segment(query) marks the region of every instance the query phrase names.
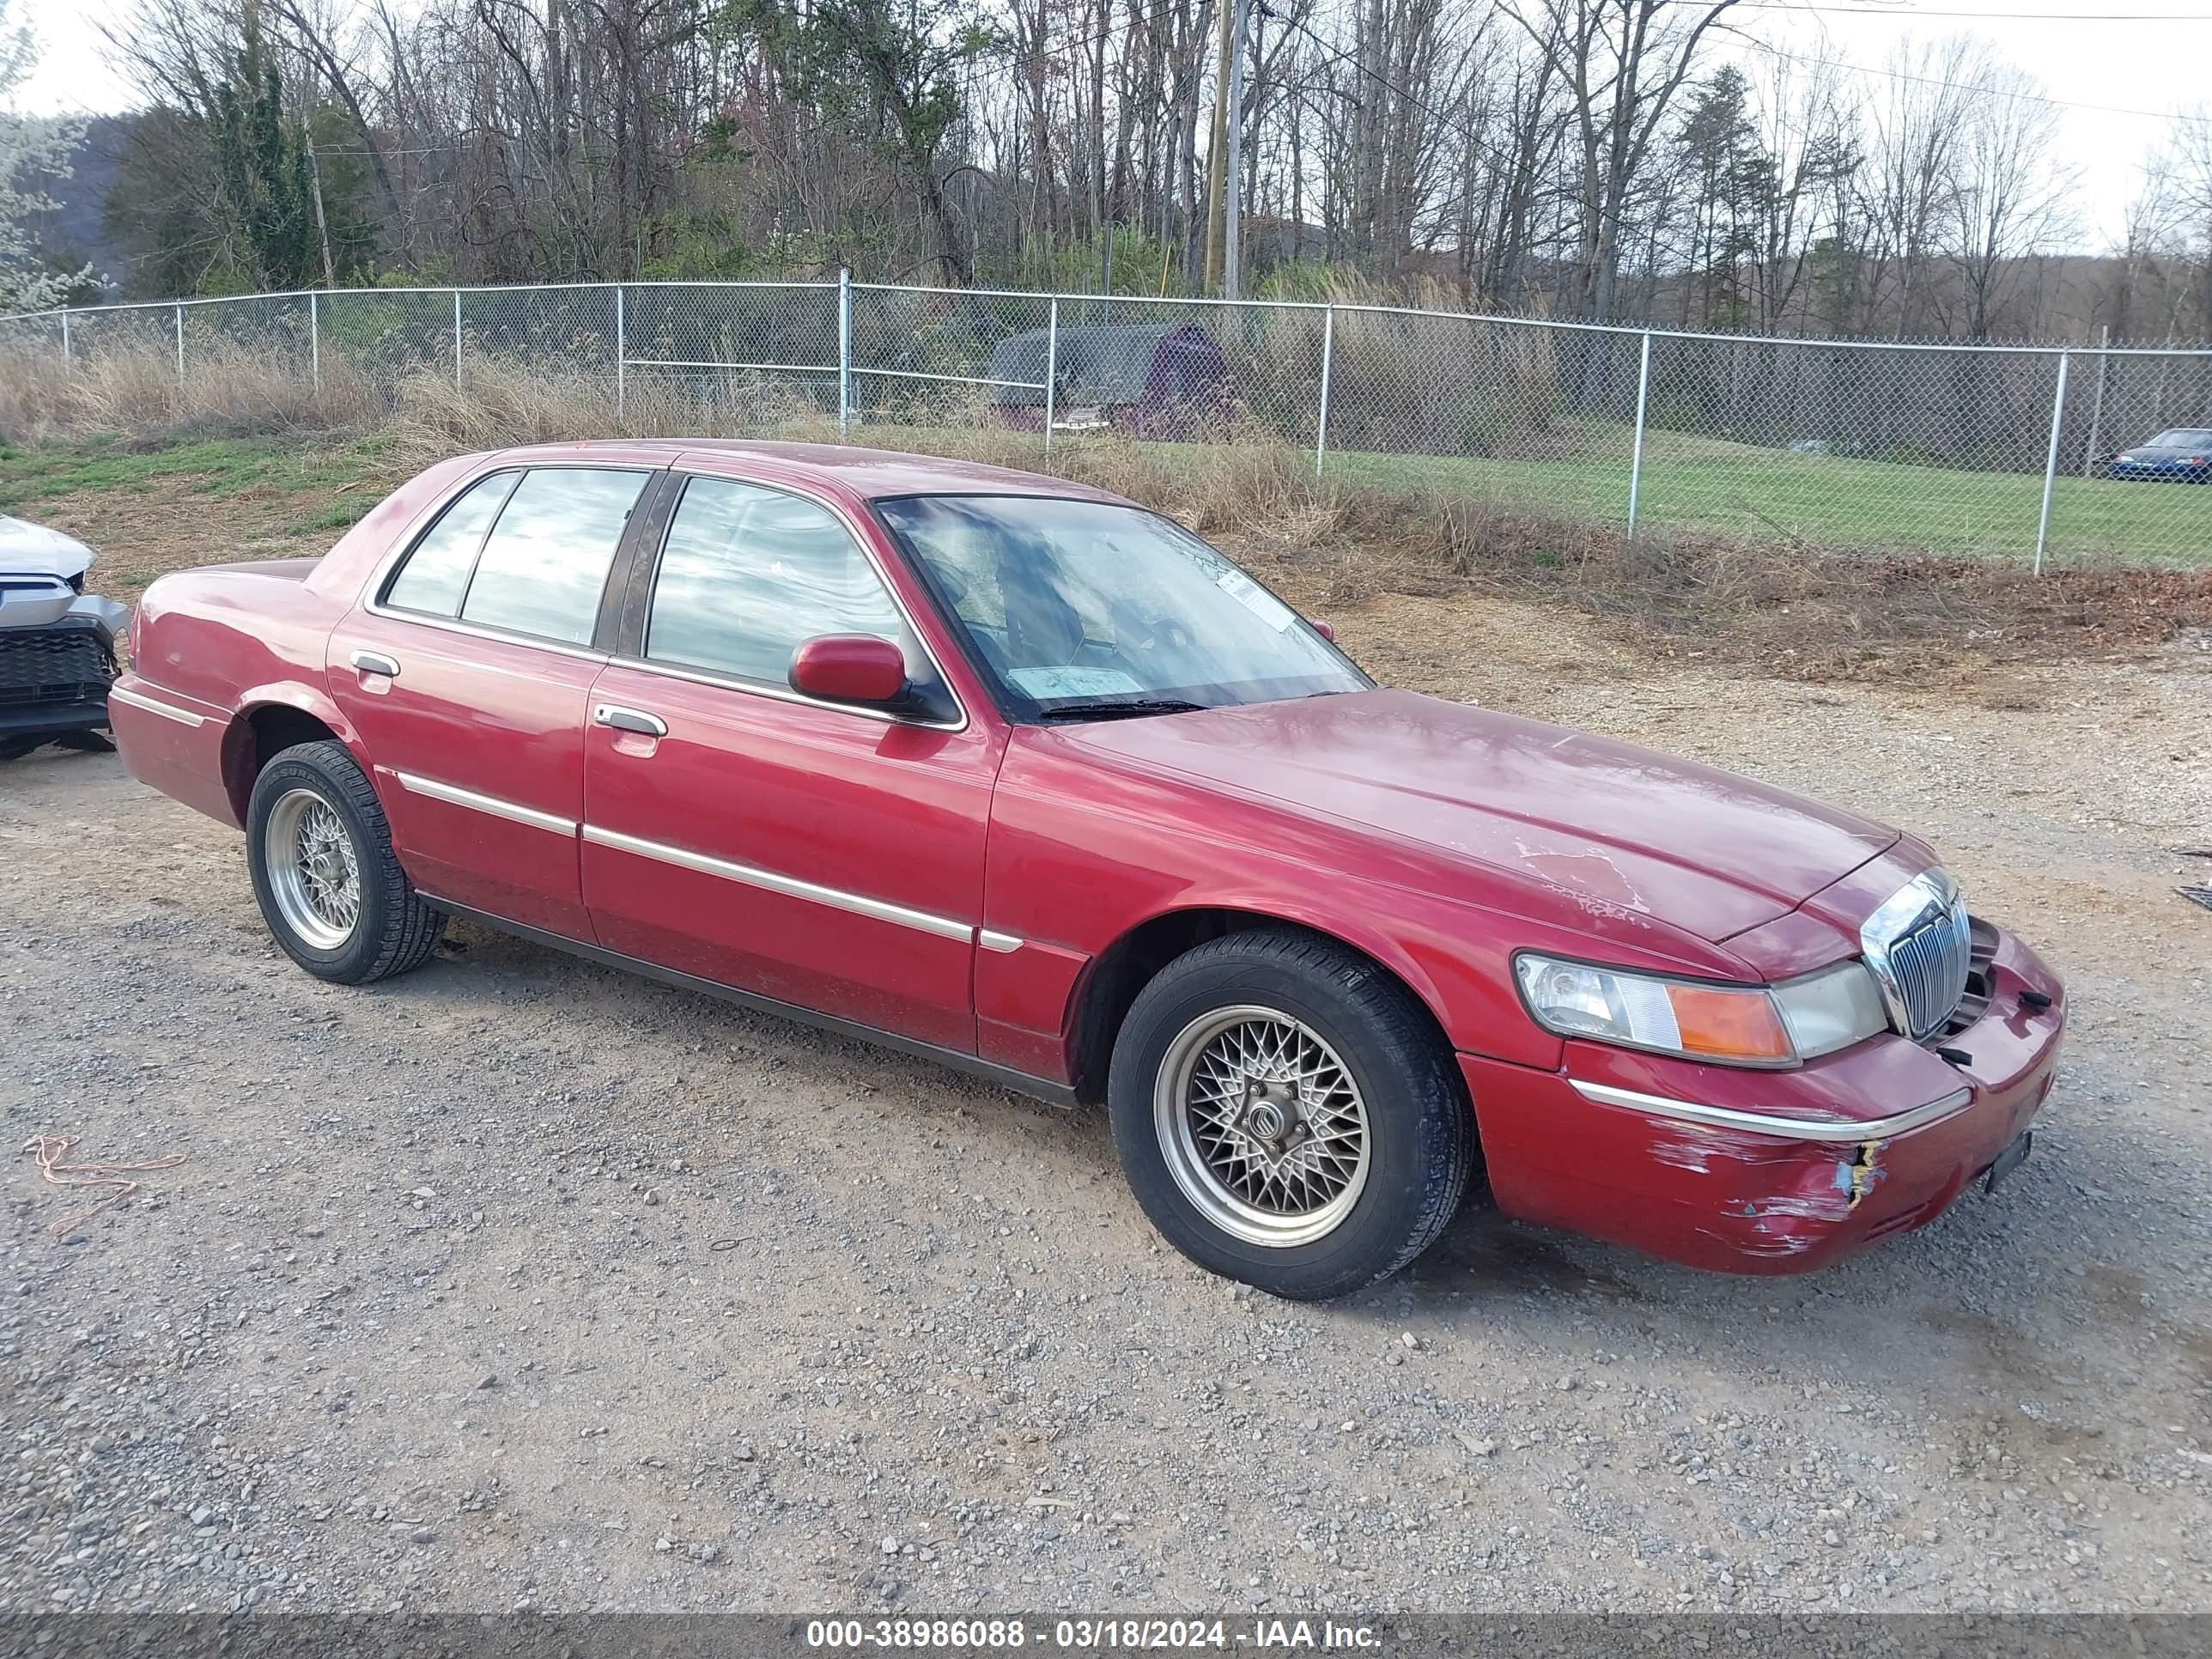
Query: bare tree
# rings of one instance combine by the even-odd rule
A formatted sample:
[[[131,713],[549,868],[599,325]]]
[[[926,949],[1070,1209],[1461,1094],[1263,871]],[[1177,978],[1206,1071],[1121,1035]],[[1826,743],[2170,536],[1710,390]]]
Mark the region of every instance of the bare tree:
[[[1595,321],[1612,319],[1620,267],[1623,226],[1633,190],[1650,156],[1674,97],[1691,75],[1711,28],[1738,0],[1521,0],[1507,8],[1570,88],[1577,144],[1578,204],[1581,217],[1577,258],[1582,313]]]

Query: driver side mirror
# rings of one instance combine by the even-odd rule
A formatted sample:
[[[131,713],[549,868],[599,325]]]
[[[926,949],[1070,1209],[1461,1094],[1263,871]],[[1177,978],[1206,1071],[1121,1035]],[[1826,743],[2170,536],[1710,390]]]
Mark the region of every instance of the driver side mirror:
[[[1330,623],[1317,619],[1307,618],[1308,625],[1325,640],[1333,644],[1336,639],[1335,630]]]
[[[830,635],[806,640],[794,650],[787,678],[791,688],[804,696],[827,702],[880,706],[896,703],[906,694],[908,684],[903,653],[896,643],[875,636]]]

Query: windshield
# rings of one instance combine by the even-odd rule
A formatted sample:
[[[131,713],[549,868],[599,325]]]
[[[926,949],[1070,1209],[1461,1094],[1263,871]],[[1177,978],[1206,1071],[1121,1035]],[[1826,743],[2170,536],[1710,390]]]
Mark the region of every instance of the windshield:
[[[2163,432],[2149,441],[2146,447],[2174,449],[2212,447],[2212,429],[2193,428],[2178,428]]]
[[[1018,719],[1053,720],[1168,712],[1366,690],[1372,684],[1296,613],[1203,541],[1166,520],[1138,508],[1083,501],[1009,496],[921,496],[880,501],[876,505],[963,634],[968,651]]]

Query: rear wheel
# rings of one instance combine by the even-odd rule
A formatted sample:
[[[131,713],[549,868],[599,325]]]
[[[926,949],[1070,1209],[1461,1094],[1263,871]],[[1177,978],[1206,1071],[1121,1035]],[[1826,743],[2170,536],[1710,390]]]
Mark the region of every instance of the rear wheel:
[[[1328,940],[1288,932],[1247,932],[1201,945],[1170,964],[1141,992],[1119,1032],[1109,1074],[1109,1109],[1124,1172],[1146,1214],[1171,1244],[1208,1269],[1283,1297],[1312,1300],[1345,1294],[1404,1267],[1431,1243],[1459,1206],[1476,1154],[1472,1111],[1449,1052],[1413,996],[1371,962]]]
[[[248,861],[257,900],[274,939],[299,965],[325,980],[356,985],[409,970],[428,958],[442,933],[445,917],[417,896],[393,854],[387,823],[372,787],[342,744],[326,739],[287,748],[264,768],[254,784],[246,817]]]

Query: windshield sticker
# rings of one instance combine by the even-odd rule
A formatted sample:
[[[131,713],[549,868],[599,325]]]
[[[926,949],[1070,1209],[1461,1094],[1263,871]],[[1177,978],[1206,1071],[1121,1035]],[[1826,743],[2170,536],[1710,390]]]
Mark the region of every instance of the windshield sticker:
[[[1217,585],[1240,602],[1268,625],[1279,632],[1287,630],[1296,619],[1296,613],[1263,589],[1242,572],[1232,568],[1224,572],[1217,580]]]
[[[1110,668],[1070,666],[1042,666],[1008,670],[1006,677],[1025,695],[1040,702],[1070,697],[1088,697],[1138,693],[1143,690],[1139,682],[1126,672]]]

